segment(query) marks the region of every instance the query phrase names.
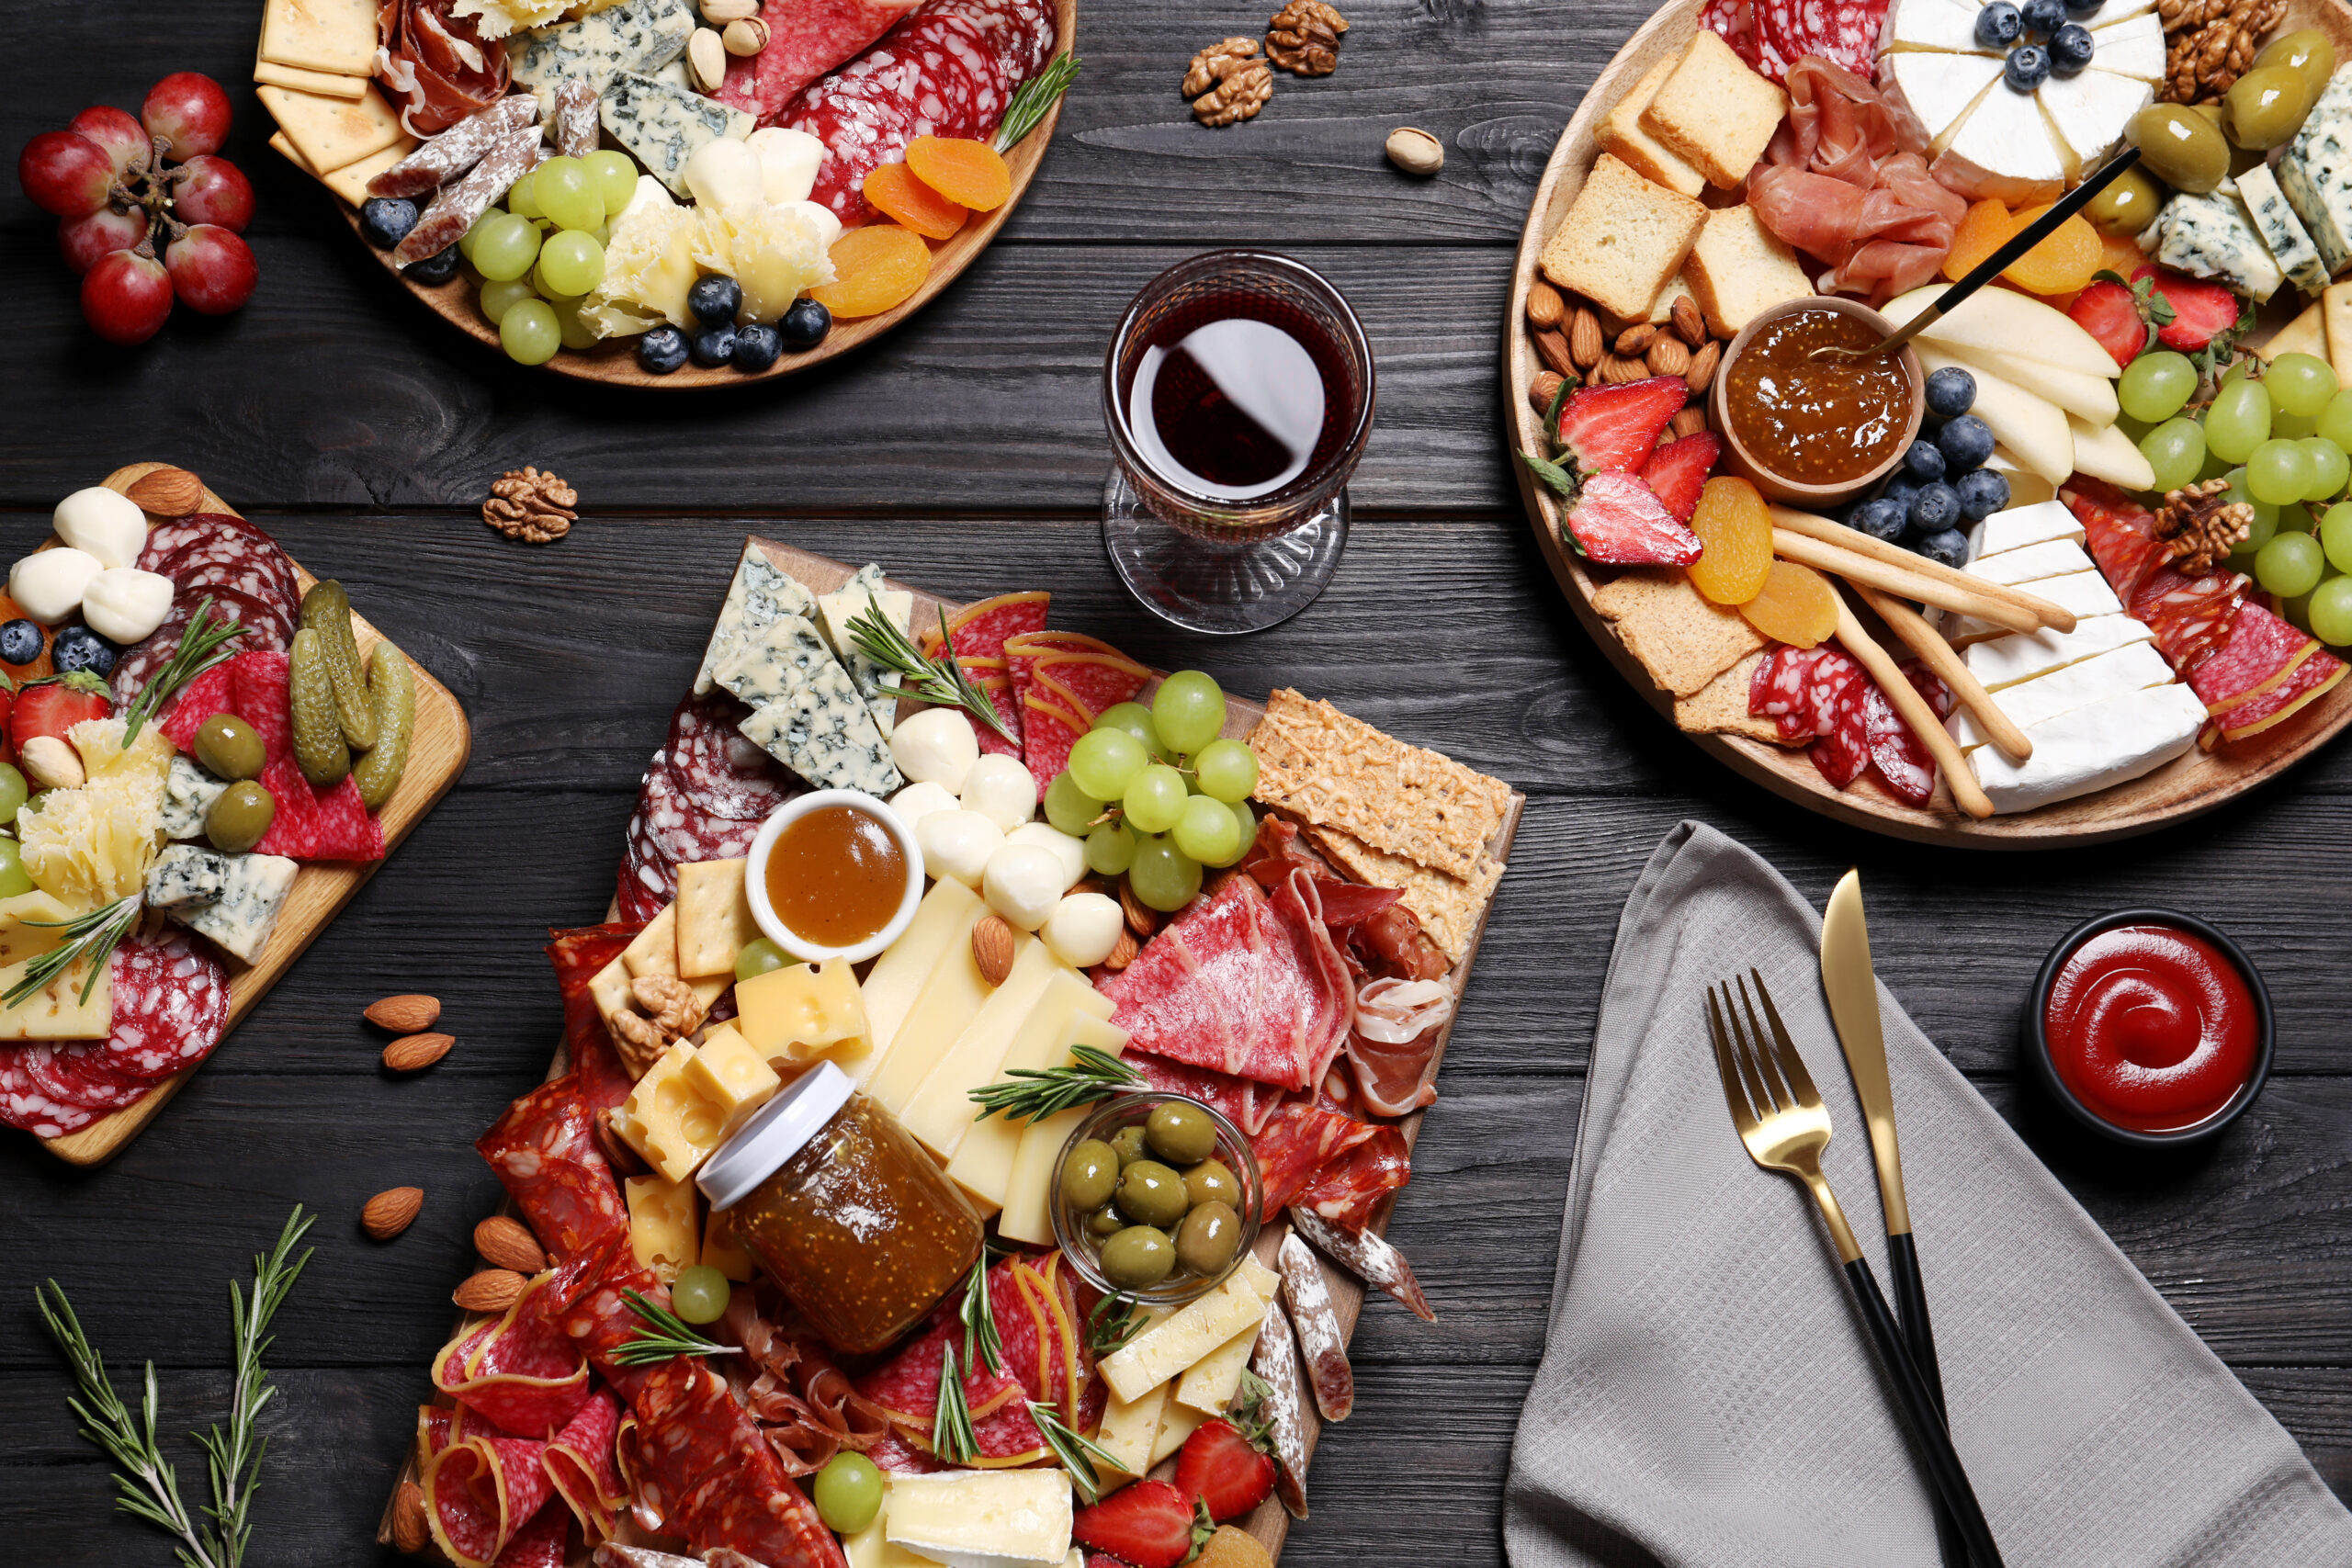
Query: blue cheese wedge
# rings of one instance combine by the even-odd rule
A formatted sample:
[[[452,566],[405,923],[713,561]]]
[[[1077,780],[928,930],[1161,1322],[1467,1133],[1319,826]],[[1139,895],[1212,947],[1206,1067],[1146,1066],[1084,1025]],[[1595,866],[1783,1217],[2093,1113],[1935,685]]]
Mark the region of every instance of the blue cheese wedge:
[[[218,946],[248,964],[259,961],[300,870],[293,859],[273,855],[247,854],[225,857],[224,886],[217,898],[208,906],[171,914],[171,918],[213,941]]]
[[[745,140],[756,125],[753,115],[631,70],[616,73],[600,96],[600,119],[606,132],[678,197],[692,197],[684,175],[687,161],[696,150],[720,137]]]
[[[2199,277],[2219,281],[2259,301],[2267,301],[2283,283],[2284,276],[2232,184],[2226,181],[2210,195],[2176,194],[2158,215],[2155,258],[2160,264]]]
[[[718,668],[756,639],[761,632],[784,615],[797,615],[813,623],[820,614],[814,598],[804,586],[775,566],[756,545],[747,545],[709,640],[693,688],[698,696],[713,690]]]
[[[2352,263],[2352,66],[2338,71],[2273,172],[2280,188],[2332,276]]]
[[[144,885],[144,898],[149,907],[175,916],[216,903],[226,890],[228,876],[227,858],[214,852],[186,844],[173,844],[162,851],[148,871]]]
[[[204,836],[206,817],[212,805],[227,788],[227,783],[215,777],[184,753],[175,753],[169,764],[162,821],[167,838],[174,840],[194,840]]]
[[[819,670],[837,663],[816,626],[805,615],[786,612],[744,641],[713,673],[719,685],[753,706],[782,700],[812,679]]]
[[[2330,275],[2312,240],[2286,198],[2268,165],[2256,164],[2236,176],[2235,186],[2256,227],[2279,269],[2304,293],[2315,295],[2324,290]]]
[[[850,630],[850,623],[873,609],[904,633],[911,628],[912,595],[909,592],[887,589],[879,564],[867,563],[842,589],[818,598],[821,614],[820,629],[860,692],[886,740],[892,734],[899,698],[884,685],[888,671],[858,650]]]
[[[564,81],[582,81],[600,96],[622,71],[651,75],[681,61],[696,23],[689,0],[627,0],[578,20],[518,34],[506,40],[506,54],[514,85],[537,91],[544,118],[552,118],[554,89]]]
[[[2289,145],[2291,152],[2299,152],[2327,132],[2330,122],[2352,118],[2352,62],[2335,71]]]
[[[2007,688],[1994,697],[1995,704],[2020,728],[2028,728],[2118,694],[2166,684],[2174,679],[2170,665],[2151,643],[2135,643]],[[1949,727],[1964,753],[1986,743],[1988,739],[1965,707],[1956,709]]]
[[[1967,759],[1996,812],[2021,812],[2139,778],[2189,750],[2207,716],[2204,705],[2186,685],[2172,683],[2116,693],[2023,729],[2033,751],[2024,763],[2014,762],[1994,746],[1979,746]]]
[[[895,791],[904,783],[870,714],[843,669],[830,660],[782,699],[762,705],[738,727],[741,732],[808,781],[821,787],[853,789],[881,796]]]

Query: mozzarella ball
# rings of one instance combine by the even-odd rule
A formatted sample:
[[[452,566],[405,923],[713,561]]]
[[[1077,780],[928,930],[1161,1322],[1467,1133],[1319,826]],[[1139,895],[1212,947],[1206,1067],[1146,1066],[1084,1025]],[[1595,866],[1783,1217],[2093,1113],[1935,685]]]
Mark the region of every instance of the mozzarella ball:
[[[759,204],[763,198],[763,179],[760,156],[745,143],[724,136],[705,143],[689,156],[684,169],[684,179],[700,205],[718,210],[735,205]]]
[[[142,510],[124,495],[104,487],[91,487],[71,493],[53,511],[52,525],[59,537],[67,545],[96,558],[103,568],[133,567],[145,542],[148,528]]]
[[[126,648],[145,638],[162,625],[174,601],[175,586],[170,578],[134,568],[114,567],[97,572],[84,590],[81,604],[84,618],[92,630]]]
[[[9,574],[8,593],[28,617],[46,626],[57,626],[80,609],[85,590],[104,568],[98,558],[71,547],[37,552],[17,561]]]
[[[1102,963],[1111,954],[1124,925],[1124,913],[1118,901],[1099,893],[1088,893],[1067,896],[1056,903],[1040,933],[1049,951],[1062,962],[1081,969]]]
[[[895,725],[889,742],[892,756],[900,773],[910,781],[935,784],[952,793],[959,791],[967,772],[980,755],[977,737],[969,721],[958,711],[944,706],[922,709]]]
[[[635,191],[630,199],[619,213],[612,216],[616,224],[650,211],[673,208],[678,205],[667,187],[660,178],[650,174],[639,175]]]
[[[890,797],[888,803],[907,824],[910,830],[918,829],[924,818],[937,812],[960,810],[960,805],[953,794],[938,784],[919,782],[908,785]]]
[[[753,131],[744,142],[756,155],[763,177],[763,199],[773,204],[797,203],[808,197],[826,150],[822,141],[808,132],[779,127],[769,127]]]
[[[816,225],[822,244],[829,252],[832,243],[842,233],[842,224],[838,215],[823,204],[808,200],[801,200],[790,204],[792,209],[809,219]]]
[[[1083,840],[1065,835],[1046,822],[1030,822],[1016,828],[1007,835],[1007,843],[1033,844],[1055,853],[1062,862],[1065,876],[1062,886],[1065,892],[1087,874]]]
[[[1059,859],[1050,851],[1030,844],[1007,843],[1002,844],[987,860],[980,891],[989,908],[1019,930],[1034,931],[1045,922],[1061,900],[1065,889]]]
[[[1001,830],[988,818],[967,809],[935,811],[924,817],[914,831],[928,872],[935,877],[956,880],[977,890],[980,887],[987,866],[1004,843]]]
[[[966,808],[985,815],[1007,834],[1033,819],[1037,803],[1035,782],[1022,761],[993,752],[978,758],[965,775],[958,792]]]

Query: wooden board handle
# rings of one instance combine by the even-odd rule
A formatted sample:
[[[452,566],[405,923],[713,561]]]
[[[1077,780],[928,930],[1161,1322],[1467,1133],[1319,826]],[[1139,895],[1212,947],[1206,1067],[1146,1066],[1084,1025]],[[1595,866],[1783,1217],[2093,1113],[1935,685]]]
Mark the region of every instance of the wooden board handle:
[[[2029,632],[2045,627],[2071,633],[2078,623],[2075,615],[2053,603],[2008,585],[1999,584],[1937,562],[1824,517],[1777,505],[1769,508],[1777,531],[1785,530],[1907,573],[1913,581],[1924,581],[2002,604],[2032,618],[2030,624],[1976,611],[1966,611],[2017,631]],[[1944,599],[1898,588],[1907,597],[1950,609]]]
[[[1930,750],[1945,775],[1957,806],[1971,818],[1984,820],[1995,811],[1939,716],[1886,653],[1862,627],[1843,594],[1838,596],[1838,616],[1837,637],[1845,649],[1877,681],[1899,716]]]
[[[1858,592],[1895,634],[1938,674],[1973,716],[1993,743],[2015,761],[2022,763],[2031,756],[2031,742],[1999,706],[1940,633],[1907,604],[1875,590],[1858,586]]]

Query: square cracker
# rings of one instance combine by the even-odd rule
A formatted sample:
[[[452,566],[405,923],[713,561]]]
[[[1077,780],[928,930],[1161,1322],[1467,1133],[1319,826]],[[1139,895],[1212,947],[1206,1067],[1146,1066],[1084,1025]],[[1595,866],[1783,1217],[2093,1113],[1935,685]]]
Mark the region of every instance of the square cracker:
[[[1304,830],[1315,847],[1351,876],[1373,886],[1400,889],[1402,904],[1417,917],[1423,930],[1456,966],[1464,961],[1477,932],[1486,908],[1505,869],[1504,863],[1482,853],[1470,877],[1455,877],[1374,849],[1346,832],[1310,825]]]
[[[1510,786],[1431,750],[1407,745],[1320,701],[1310,701],[1293,689],[1272,693],[1264,717],[1247,739],[1261,767],[1255,797],[1313,823],[1347,831],[1373,847],[1455,876],[1472,877],[1487,841],[1498,826],[1511,796]]]
[[[690,980],[720,974],[731,976],[738,952],[760,934],[748,900],[746,883],[747,858],[682,863],[678,868],[678,895],[673,908],[676,912],[676,954],[678,972]]]
[[[1693,696],[1740,660],[1767,647],[1769,641],[1735,610],[1713,604],[1701,596],[1681,571],[1630,570],[1594,592],[1593,608],[1611,621],[1621,640],[1661,688],[1679,698]]]
[[[1765,654],[1750,653],[1713,680],[1696,694],[1676,700],[1673,717],[1678,728],[1687,733],[1740,735],[1770,743],[1781,744],[1776,723],[1770,716],[1750,715],[1747,702],[1755,671]]]
[[[255,92],[288,140],[314,173],[323,176],[399,142],[406,134],[396,113],[381,95],[371,90],[355,101],[269,85],[260,85]]]
[[[371,74],[379,37],[377,0],[266,0],[257,52],[263,61],[299,69],[363,78]]]

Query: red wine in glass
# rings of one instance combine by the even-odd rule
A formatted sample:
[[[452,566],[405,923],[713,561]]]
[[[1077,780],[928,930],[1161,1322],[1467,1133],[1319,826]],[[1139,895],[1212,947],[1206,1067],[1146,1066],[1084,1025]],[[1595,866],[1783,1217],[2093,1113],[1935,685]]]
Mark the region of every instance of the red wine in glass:
[[[1127,388],[1127,415],[1138,451],[1159,477],[1176,489],[1221,502],[1250,501],[1272,493],[1331,459],[1357,421],[1357,379],[1345,374],[1340,344],[1317,322],[1277,302],[1235,294],[1198,299],[1154,324]]]

